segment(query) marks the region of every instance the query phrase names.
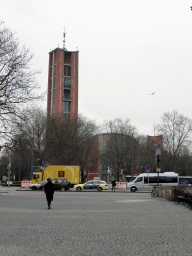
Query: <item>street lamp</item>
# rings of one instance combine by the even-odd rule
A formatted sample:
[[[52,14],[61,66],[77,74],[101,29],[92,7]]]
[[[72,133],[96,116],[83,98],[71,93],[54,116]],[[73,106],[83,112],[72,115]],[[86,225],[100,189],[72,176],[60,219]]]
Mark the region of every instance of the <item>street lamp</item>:
[[[108,177],[108,181],[110,184],[110,180],[111,170],[109,169],[109,165],[108,167],[108,171],[107,169]]]

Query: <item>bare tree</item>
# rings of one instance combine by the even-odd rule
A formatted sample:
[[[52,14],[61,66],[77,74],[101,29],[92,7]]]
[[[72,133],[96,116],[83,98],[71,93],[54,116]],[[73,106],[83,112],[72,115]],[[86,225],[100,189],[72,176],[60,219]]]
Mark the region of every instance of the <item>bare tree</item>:
[[[69,165],[80,165],[81,168],[82,180],[84,179],[83,173],[86,167],[89,157],[92,140],[92,137],[96,134],[97,127],[94,122],[87,120],[80,116],[78,118],[66,120],[62,120],[59,116],[59,118],[55,117],[51,117],[48,119],[46,141],[46,151],[47,159],[50,164]]]
[[[189,149],[191,145],[192,139],[191,140],[192,128],[192,120],[177,112],[178,111],[174,111],[170,113],[165,113],[162,117],[162,124],[158,124],[158,131],[163,135],[164,149],[166,151],[167,163],[169,163],[169,170],[176,171],[180,172],[179,171],[178,166],[178,161],[181,157],[186,156],[186,152],[189,152]],[[165,163],[165,158],[164,161]]]
[[[25,46],[20,47],[17,39],[15,39],[14,35],[9,29],[4,26],[3,22],[0,22],[0,123],[1,127],[0,136],[8,134],[13,130],[10,128],[11,124],[11,118],[14,116],[22,116],[22,111],[23,107],[27,104],[43,97],[43,94],[38,94],[37,90],[40,89],[36,81],[36,76],[39,72],[35,71],[31,71],[30,66],[33,55],[30,54],[28,49],[25,48]]]
[[[78,153],[76,157],[76,161],[79,165],[81,170],[81,181],[84,183],[88,175],[88,173],[94,171],[97,166],[98,160],[98,147],[95,146],[95,136],[91,136],[90,138],[84,141],[82,141],[79,152]]]
[[[0,180],[2,180],[3,176],[7,176],[8,175],[7,171],[8,157],[7,157],[5,152],[2,152],[0,159]]]
[[[31,170],[32,172],[31,166],[41,165],[41,162],[45,157],[44,153],[45,149],[46,125],[46,114],[43,110],[34,108],[29,110],[24,113],[22,119],[17,119],[17,124],[14,118],[14,133],[11,138],[9,145],[12,153],[12,161],[13,169],[15,169],[15,175],[20,171],[22,176],[30,176]],[[24,173],[28,173],[28,175],[24,175]]]
[[[19,137],[22,138],[22,141],[25,141],[24,145],[33,148],[34,152],[36,152],[36,156],[39,157],[42,155],[45,149],[45,144],[46,126],[46,122],[47,120],[45,111],[41,109],[37,108],[34,108],[27,111],[20,120],[15,127],[14,132],[15,130],[15,134],[12,138],[12,144],[13,148],[16,148],[20,146],[19,141],[17,140]]]
[[[103,160],[103,164],[106,165],[110,166],[110,167],[112,171],[112,175],[115,176],[118,181],[123,174],[127,174],[129,173],[131,169],[132,159],[132,134],[135,133],[135,127],[134,127],[130,124],[130,120],[128,119],[124,121],[121,119],[116,119],[112,121],[112,120],[105,122],[104,127],[104,131],[106,131],[107,135],[107,140],[105,143],[105,148],[103,152],[101,152],[101,157]],[[106,169],[107,167],[108,166],[103,167]],[[134,145],[136,145],[135,142]]]

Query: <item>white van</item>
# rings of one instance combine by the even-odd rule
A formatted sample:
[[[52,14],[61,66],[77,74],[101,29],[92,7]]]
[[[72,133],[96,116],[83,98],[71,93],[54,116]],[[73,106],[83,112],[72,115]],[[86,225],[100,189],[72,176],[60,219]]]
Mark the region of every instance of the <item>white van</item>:
[[[133,192],[141,190],[152,190],[152,189],[154,185],[158,185],[158,173],[144,173],[139,175],[131,182],[127,183],[127,190],[131,189],[129,190],[132,192]],[[178,175],[177,173],[173,172],[166,172],[164,173],[159,173],[159,186],[166,186],[170,185],[171,186],[178,185],[179,180]]]

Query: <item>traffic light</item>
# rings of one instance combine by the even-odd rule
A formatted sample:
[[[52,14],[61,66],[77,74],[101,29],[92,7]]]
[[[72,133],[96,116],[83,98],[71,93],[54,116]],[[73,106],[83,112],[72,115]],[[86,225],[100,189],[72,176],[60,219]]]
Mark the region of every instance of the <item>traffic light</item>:
[[[160,155],[157,155],[157,164],[159,168],[160,159]]]
[[[7,173],[10,172],[11,174],[11,166],[10,166],[6,168]]]

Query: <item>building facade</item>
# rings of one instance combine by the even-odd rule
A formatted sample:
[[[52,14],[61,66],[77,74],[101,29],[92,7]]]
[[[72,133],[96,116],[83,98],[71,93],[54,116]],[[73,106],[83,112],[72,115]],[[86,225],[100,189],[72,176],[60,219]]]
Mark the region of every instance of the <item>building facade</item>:
[[[131,137],[132,136],[115,133],[104,133],[102,134],[94,135],[93,142],[90,152],[90,155],[88,163],[86,167],[87,176],[87,180],[91,180],[97,177],[108,182],[112,180],[114,177],[117,181],[117,176],[113,175],[110,169],[112,170],[112,165],[114,165],[114,163],[112,163],[110,159],[113,158],[117,157],[116,153],[113,154],[109,156],[108,154],[109,144],[108,145],[109,140],[113,141],[114,140],[119,141],[119,143],[116,143],[116,148],[112,148],[117,152],[121,149],[125,150],[123,155],[126,155],[127,164],[123,163],[128,169],[128,173],[131,173],[131,153],[132,155],[131,148]],[[126,176],[123,169],[120,171],[122,171],[119,177],[119,181],[127,181]],[[133,167],[133,174],[135,175],[137,172],[137,167],[135,164]],[[138,142],[134,138],[134,145],[137,146]],[[136,163],[137,156],[135,152],[134,154],[134,159]],[[125,141],[129,144],[125,145],[125,144],[121,147],[123,141]],[[123,162],[123,157],[121,157],[121,158]]]
[[[162,135],[158,136],[151,136],[147,135],[147,145],[149,146],[156,145],[154,146],[161,148],[159,149],[163,149],[163,137]]]
[[[60,117],[65,119],[74,118],[78,116],[78,75],[79,51],[69,51],[65,48],[57,48],[49,53],[49,58],[48,81],[48,86],[47,109],[47,116],[54,116]]]

